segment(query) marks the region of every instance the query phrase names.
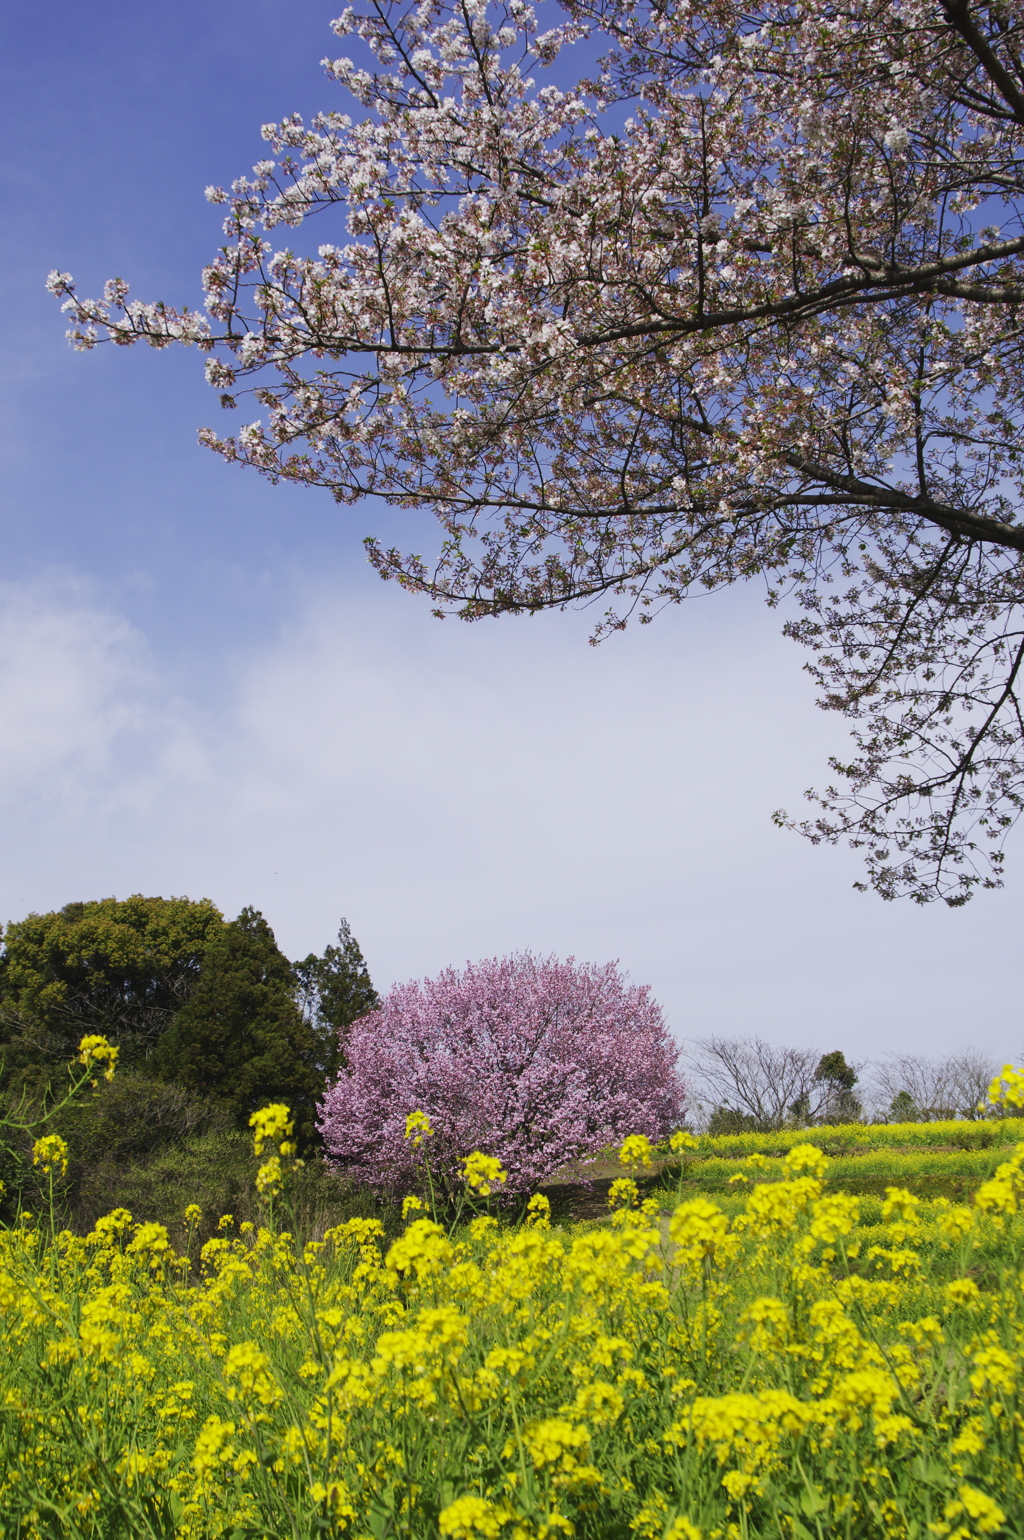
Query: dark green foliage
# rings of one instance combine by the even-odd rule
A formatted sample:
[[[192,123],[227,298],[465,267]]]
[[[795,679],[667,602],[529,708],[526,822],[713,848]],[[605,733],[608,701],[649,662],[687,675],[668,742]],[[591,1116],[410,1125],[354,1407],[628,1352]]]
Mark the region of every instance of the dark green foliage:
[[[749,1132],[763,1132],[770,1131],[770,1125],[758,1119],[753,1115],[725,1105],[720,1105],[715,1108],[708,1121],[707,1133],[712,1136]]]
[[[124,1165],[186,1142],[190,1139],[230,1125],[223,1104],[177,1084],[161,1081],[136,1071],[118,1072],[112,1082],[100,1081],[96,1087],[58,1113],[48,1126],[66,1139],[72,1166],[89,1166],[106,1159]]]
[[[842,1052],[838,1050],[822,1055],[815,1072],[815,1081],[825,1087],[827,1093],[824,1107],[820,1109],[817,1121],[824,1124],[840,1124],[856,1122],[861,1116],[863,1111],[861,1102],[853,1093],[853,1088],[859,1079],[856,1070],[848,1064]]]
[[[347,921],[342,918],[338,934],[338,945],[329,945],[321,956],[310,954],[294,966],[301,1008],[320,1044],[320,1061],[326,1080],[333,1079],[344,1064],[344,1040],[346,1031],[354,1021],[379,1007],[379,998],[370,979],[365,961]]]
[[[206,948],[201,973],[187,1001],[161,1042],[152,1062],[162,1078],[222,1102],[234,1127],[246,1130],[251,1113],[270,1102],[285,1102],[291,1107],[300,1142],[307,1147],[315,1138],[315,1104],[324,1087],[321,1041],[296,1004],[294,970],[277,946],[270,926],[258,911],[246,907],[235,921],[222,926]]]
[[[224,1111],[217,1102],[147,1076],[136,1070],[117,1074],[112,1082],[101,1080],[51,1117],[45,1131],[61,1134],[68,1146],[69,1170],[55,1188],[61,1222],[68,1222],[94,1169],[106,1165],[122,1173],[127,1167],[216,1129],[230,1126]],[[37,1212],[48,1200],[48,1183],[31,1165],[32,1136],[7,1129],[8,1150],[0,1151],[0,1178],[7,1188],[0,1209],[5,1220],[11,1222],[21,1206]],[[18,1099],[11,1093],[0,1093],[0,1111],[18,1112]]]
[[[895,1123],[922,1121],[921,1114],[910,1092],[902,1090],[892,1099],[889,1109],[889,1120]]]
[[[51,1078],[60,1083],[84,1033],[102,1033],[119,1046],[121,1069],[142,1065],[187,999],[198,979],[206,946],[223,925],[222,915],[209,900],[134,896],[126,900],[106,899],[68,904],[58,911],[33,915],[7,926],[0,963],[0,1084],[21,1086],[38,1096]]]
[[[842,1052],[838,1050],[822,1055],[815,1073],[815,1080],[819,1082],[830,1082],[840,1089],[846,1091],[851,1091],[858,1079],[856,1071],[848,1065]]]
[[[197,1247],[216,1232],[221,1215],[232,1214],[236,1222],[265,1223],[266,1214],[255,1189],[256,1160],[250,1135],[216,1126],[209,1131],[170,1143],[151,1153],[126,1160],[107,1155],[77,1165],[73,1158],[68,1179],[57,1192],[57,1221],[81,1235],[92,1228],[98,1218],[118,1207],[126,1208],[137,1222],[155,1221],[166,1225],[176,1249],[184,1250],[186,1238],[185,1208],[197,1203],[203,1216],[193,1240]],[[289,1180],[289,1199],[299,1233],[305,1238],[319,1238],[325,1229],[357,1215],[382,1218],[391,1233],[398,1233],[398,1211],[380,1207],[372,1194],[334,1175],[316,1156]],[[39,1181],[31,1192],[26,1192],[27,1206],[37,1213],[45,1211],[47,1196]],[[15,1217],[16,1207],[4,1215],[8,1223]]]

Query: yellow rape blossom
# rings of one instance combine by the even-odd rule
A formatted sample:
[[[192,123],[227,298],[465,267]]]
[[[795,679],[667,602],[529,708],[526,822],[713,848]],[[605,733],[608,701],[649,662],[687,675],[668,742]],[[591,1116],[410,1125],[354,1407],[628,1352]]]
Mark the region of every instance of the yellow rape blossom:
[[[280,1156],[275,1154],[262,1163],[257,1172],[255,1182],[258,1193],[265,1198],[269,1198],[279,1195],[283,1187],[284,1175]]]
[[[653,1152],[648,1138],[642,1134],[634,1134],[626,1137],[619,1148],[618,1157],[620,1164],[627,1166],[640,1166],[646,1169],[651,1169]]]
[[[59,1134],[48,1134],[37,1139],[33,1145],[32,1158],[33,1164],[41,1167],[46,1174],[51,1176],[55,1173],[62,1175],[66,1174],[68,1163],[68,1146]]]
[[[271,1372],[270,1359],[266,1352],[255,1343],[250,1341],[233,1346],[229,1349],[224,1362],[223,1374],[228,1384],[227,1395],[229,1400],[255,1400],[264,1405],[273,1405],[281,1399],[282,1393]]]
[[[794,1146],[785,1157],[783,1163],[786,1170],[795,1175],[804,1174],[819,1179],[824,1176],[829,1163],[828,1159],[817,1146],[807,1143],[803,1143]]]
[[[1024,1070],[1007,1063],[990,1084],[988,1091],[988,1107],[998,1106],[1024,1107]]]
[[[414,1147],[418,1148],[424,1140],[433,1137],[434,1131],[426,1114],[419,1109],[409,1113],[406,1119],[404,1137],[412,1142]]]
[[[721,1256],[726,1247],[729,1233],[729,1223],[727,1217],[710,1199],[698,1198],[678,1205],[669,1222],[669,1235],[678,1248],[677,1258],[691,1263],[713,1259],[717,1253]]]
[[[968,1278],[959,1278],[952,1281],[946,1285],[945,1290],[946,1297],[953,1306],[964,1306],[973,1303],[980,1298],[980,1291],[975,1281]]]
[[[523,1442],[536,1468],[552,1467],[566,1474],[574,1472],[578,1464],[577,1455],[589,1447],[590,1436],[586,1428],[571,1423],[563,1418],[549,1418],[529,1421],[524,1431]]]
[[[98,1034],[89,1034],[82,1037],[78,1047],[78,1062],[87,1068],[93,1065],[105,1064],[104,1077],[108,1082],[113,1079],[120,1050],[103,1036]]]
[[[479,1536],[484,1540],[495,1540],[512,1515],[506,1504],[499,1507],[484,1499],[474,1495],[467,1495],[457,1499],[441,1510],[438,1521],[440,1535],[448,1540],[475,1540]]]
[[[551,1207],[549,1199],[542,1192],[532,1195],[527,1205],[526,1212],[527,1223],[537,1228],[549,1228],[550,1224]]]
[[[1006,1515],[1002,1508],[984,1492],[967,1485],[960,1485],[957,1498],[946,1503],[944,1510],[945,1522],[931,1522],[927,1528],[937,1536],[968,1540],[975,1534],[985,1535],[994,1533],[1002,1527],[1006,1519]],[[956,1524],[961,1518],[968,1520],[966,1524]]]
[[[639,1189],[636,1181],[631,1178],[617,1178],[611,1182],[607,1198],[608,1206],[613,1209],[635,1207],[639,1200]]]
[[[175,1257],[165,1228],[116,1210],[84,1237],[32,1225],[0,1229],[0,1527],[39,1540],[46,1524],[30,1516],[37,1497],[60,1507],[77,1534],[109,1535],[138,1512],[185,1540],[230,1540],[231,1534],[406,1534],[413,1540],[546,1540],[613,1533],[649,1540],[740,1540],[774,1524],[782,1536],[853,1534],[859,1540],[988,1540],[1024,1527],[1024,1293],[1024,1215],[1009,1209],[914,1198],[912,1179],[884,1199],[822,1190],[823,1160],[800,1151],[819,1137],[848,1145],[859,1132],[744,1135],[729,1149],[761,1185],[716,1204],[695,1189],[691,1161],[673,1204],[663,1192],[598,1218],[552,1225],[547,1199],[537,1194],[522,1217],[458,1219],[450,1233],[411,1204],[396,1238],[390,1208],[293,1238],[272,1221],[220,1228],[193,1266]],[[261,1120],[262,1162],[288,1163],[289,1117],[284,1107]],[[980,1150],[978,1182],[994,1168],[982,1142],[1018,1139],[1006,1120],[962,1128]],[[938,1151],[929,1170],[965,1176],[958,1154]],[[1024,1162],[1020,1152],[1002,1159],[1011,1189]],[[715,1180],[723,1189],[734,1167],[720,1163]]]
[[[249,1119],[249,1126],[254,1129],[254,1153],[258,1158],[263,1154],[264,1144],[290,1140],[293,1130],[290,1110],[285,1104],[271,1104],[254,1112]]]
[[[481,1196],[487,1196],[507,1181],[507,1173],[497,1158],[475,1150],[463,1160],[463,1180],[469,1190]]]

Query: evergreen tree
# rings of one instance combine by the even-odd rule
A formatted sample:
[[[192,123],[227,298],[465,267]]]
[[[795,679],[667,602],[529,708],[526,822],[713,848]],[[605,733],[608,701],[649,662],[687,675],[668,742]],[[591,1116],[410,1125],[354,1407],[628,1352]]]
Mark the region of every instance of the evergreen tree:
[[[346,918],[341,918],[337,945],[328,945],[321,956],[312,953],[293,966],[303,1015],[318,1039],[321,1066],[328,1081],[332,1080],[345,1063],[344,1046],[348,1030],[356,1020],[378,1008],[380,1000],[370,978],[364,957]]]
[[[3,1083],[36,1090],[64,1068],[84,1033],[103,1033],[119,1046],[121,1070],[142,1067],[198,982],[205,949],[224,924],[220,912],[211,901],[134,895],[122,901],[112,898],[66,904],[61,910],[31,915],[7,926],[0,955],[0,1054]]]
[[[296,1001],[294,969],[277,946],[272,929],[259,911],[246,907],[234,922],[225,925],[207,948],[199,979],[186,1005],[162,1041],[157,1057],[162,1077],[221,1100],[238,1127],[245,1129],[252,1111],[270,1102],[283,1101],[291,1107],[300,1143],[309,1144],[315,1137],[315,1102],[323,1094],[325,1079],[320,1041]]]
[[[854,1095],[853,1088],[858,1082],[858,1076],[854,1067],[849,1065],[841,1051],[835,1050],[822,1056],[815,1071],[815,1081],[824,1087],[826,1095],[826,1105],[818,1112],[818,1120],[823,1123],[837,1124],[856,1121],[861,1117],[863,1109],[860,1100]]]

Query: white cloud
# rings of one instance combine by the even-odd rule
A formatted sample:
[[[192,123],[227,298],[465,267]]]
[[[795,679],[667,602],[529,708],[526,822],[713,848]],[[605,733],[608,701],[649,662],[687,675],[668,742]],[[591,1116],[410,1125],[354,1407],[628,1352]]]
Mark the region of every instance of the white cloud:
[[[797,809],[800,789],[822,773],[828,747],[842,747],[842,725],[815,712],[798,653],[746,594],[725,596],[591,650],[584,617],[443,627],[388,588],[353,598],[308,587],[296,594],[292,623],[254,651],[205,661],[220,677],[219,705],[212,709],[207,688],[179,692],[142,634],[72,581],[0,589],[0,814],[6,834],[0,881],[0,918],[101,894],[140,891],[212,896],[229,913],[250,902],[264,910],[291,956],[323,945],[347,913],[380,984],[518,946],[600,960],[617,955],[637,980],[653,983],[677,1031],[751,1031],[864,1056],[893,1045],[923,1048],[976,1040],[1012,1054],[1021,1039],[1014,941],[1020,913],[1019,887],[955,913],[887,906],[849,891],[857,866],[848,851],[815,850],[771,827],[768,814],[780,803]]]
[[[4,725],[0,744],[0,794],[6,800],[26,796],[74,797],[84,778],[96,775],[108,766],[118,740],[139,726],[139,704],[148,682],[138,655],[138,639],[123,620],[97,609],[80,586],[68,580],[23,587],[8,584],[0,588],[0,720]]]

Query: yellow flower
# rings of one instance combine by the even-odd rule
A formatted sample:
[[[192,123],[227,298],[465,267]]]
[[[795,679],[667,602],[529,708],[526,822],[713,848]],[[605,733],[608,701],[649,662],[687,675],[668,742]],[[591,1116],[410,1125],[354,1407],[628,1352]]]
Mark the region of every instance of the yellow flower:
[[[125,1208],[114,1208],[108,1215],[102,1216],[96,1221],[93,1231],[89,1239],[105,1244],[109,1244],[132,1226],[133,1220],[131,1213]]]
[[[561,1417],[530,1421],[524,1430],[523,1441],[535,1467],[539,1469],[550,1466],[568,1473],[577,1465],[576,1452],[587,1448],[591,1439],[585,1427],[576,1426]]]
[[[283,1172],[280,1157],[274,1154],[259,1167],[255,1180],[257,1191],[264,1197],[272,1197],[277,1195],[281,1192],[283,1185]]]
[[[850,1235],[858,1219],[860,1201],[857,1197],[846,1194],[829,1194],[820,1198],[813,1203],[808,1234],[816,1240],[831,1246],[838,1238]]]
[[[387,1252],[386,1266],[399,1274],[411,1274],[419,1281],[439,1274],[452,1256],[452,1247],[441,1226],[430,1220],[414,1220]]]
[[[961,1278],[950,1281],[945,1288],[945,1294],[950,1303],[955,1306],[962,1306],[972,1303],[980,1297],[980,1291],[977,1284],[970,1278]]]
[[[626,1136],[619,1149],[618,1156],[621,1165],[638,1165],[646,1169],[651,1169],[652,1163],[652,1149],[648,1139],[643,1133]]]
[[[610,1425],[618,1419],[625,1407],[625,1399],[620,1390],[604,1381],[594,1380],[579,1389],[572,1407],[564,1407],[563,1411],[575,1418],[583,1419],[588,1423],[599,1427]]]
[[[468,1323],[461,1314],[450,1306],[419,1310],[412,1328],[382,1333],[377,1339],[375,1364],[381,1367],[391,1365],[400,1370],[412,1369],[422,1373],[429,1369],[433,1361],[456,1364],[468,1342]]]
[[[930,1523],[928,1529],[940,1536],[949,1535],[952,1524],[963,1516],[972,1521],[978,1533],[985,1535],[998,1530],[1006,1521],[1005,1512],[986,1494],[967,1485],[961,1485],[958,1494],[959,1500],[951,1500],[944,1506],[944,1516],[947,1523]],[[968,1536],[971,1532],[966,1529],[956,1529],[956,1535]]]
[[[639,1200],[639,1189],[636,1182],[630,1178],[617,1178],[611,1183],[607,1198],[608,1206],[613,1209],[620,1208],[633,1208]]]
[[[120,1049],[113,1045],[101,1034],[84,1035],[79,1044],[78,1062],[84,1066],[88,1067],[94,1064],[107,1064],[103,1076],[108,1082],[113,1079]]]
[[[1024,1071],[1007,1063],[998,1076],[993,1079],[988,1089],[988,1104],[993,1107],[999,1105],[1015,1107],[1024,1107]]]
[[[1016,1362],[1002,1347],[992,1345],[980,1349],[973,1355],[974,1371],[970,1377],[972,1387],[979,1396],[984,1392],[1012,1393],[1016,1382]]]
[[[196,1440],[192,1466],[200,1476],[211,1474],[220,1466],[232,1461],[237,1453],[229,1441],[236,1431],[236,1423],[223,1421],[215,1414],[210,1414]]]
[[[735,1470],[726,1473],[722,1478],[721,1485],[733,1500],[737,1500],[745,1495],[750,1488],[758,1486],[756,1479],[752,1474]]]
[[[224,1363],[224,1375],[229,1384],[227,1395],[230,1400],[243,1399],[254,1399],[267,1406],[276,1404],[282,1398],[282,1392],[272,1376],[269,1355],[254,1342],[249,1341],[230,1347]]]
[[[422,1200],[417,1195],[408,1195],[403,1199],[402,1210],[402,1218],[405,1219],[413,1212],[422,1211],[424,1207]]]
[[[983,1211],[1016,1213],[1024,1192],[1024,1174],[1021,1169],[1024,1158],[1024,1146],[1018,1146],[1011,1160],[1003,1163],[997,1167],[993,1177],[981,1185],[975,1195],[975,1206]]]
[[[740,1220],[743,1226],[758,1235],[767,1237],[774,1232],[783,1232],[795,1228],[802,1213],[821,1196],[821,1183],[816,1177],[800,1176],[788,1181],[760,1184],[751,1192]]]
[[[202,1211],[198,1204],[193,1203],[186,1206],[184,1213],[184,1222],[190,1226],[198,1224],[202,1217]]]
[[[975,1418],[970,1420],[950,1446],[952,1453],[965,1453],[971,1455],[981,1454],[985,1446],[985,1440],[979,1420]]]
[[[144,1256],[149,1255],[151,1268],[158,1270],[165,1259],[173,1256],[168,1233],[165,1226],[157,1222],[146,1222],[135,1225],[135,1233],[127,1248],[127,1252]]]
[[[42,1136],[34,1142],[32,1156],[33,1164],[41,1167],[47,1175],[52,1176],[56,1170],[61,1175],[66,1174],[68,1163],[68,1148],[63,1138],[56,1133]]]
[[[766,1353],[774,1350],[787,1340],[789,1326],[789,1312],[782,1301],[773,1296],[762,1296],[755,1299],[741,1314],[739,1318],[741,1325],[751,1329],[743,1335],[755,1353]]]
[[[463,1178],[466,1185],[471,1191],[483,1196],[489,1195],[496,1187],[506,1182],[507,1174],[496,1157],[490,1156],[476,1150],[464,1159],[463,1166]]]
[[[974,1218],[969,1210],[962,1208],[951,1208],[947,1211],[940,1213],[935,1221],[937,1229],[944,1239],[954,1243],[961,1241],[974,1228]]]
[[[972,1519],[980,1533],[985,1534],[995,1531],[1006,1522],[1006,1515],[996,1502],[986,1494],[968,1485],[961,1485],[958,1493],[964,1512]]]
[[[351,1504],[351,1495],[345,1483],[338,1481],[330,1481],[324,1484],[316,1480],[309,1488],[310,1496],[314,1503],[324,1504],[337,1520],[355,1520],[356,1511]]]
[[[692,1523],[685,1517],[679,1515],[667,1528],[664,1535],[664,1540],[703,1540],[701,1529]]]
[[[887,1223],[895,1215],[906,1222],[914,1222],[917,1218],[921,1200],[909,1190],[887,1185],[885,1191],[885,1200],[882,1205],[882,1220]]]
[[[795,1175],[804,1173],[819,1180],[824,1175],[829,1163],[828,1159],[817,1146],[804,1142],[793,1147],[784,1158],[783,1164],[788,1171]]]
[[[684,1130],[678,1130],[671,1135],[669,1141],[669,1148],[674,1153],[679,1153],[684,1150],[697,1148],[700,1142],[690,1133]]]
[[[695,1263],[707,1258],[713,1258],[716,1252],[721,1252],[728,1237],[729,1223],[725,1214],[710,1199],[698,1198],[679,1204],[669,1222],[669,1233],[678,1248],[677,1259]]]
[[[549,1228],[551,1208],[549,1199],[542,1192],[532,1195],[527,1205],[526,1212],[527,1223],[533,1227],[544,1229]]]
[[[248,1125],[254,1129],[254,1152],[257,1157],[262,1156],[264,1144],[290,1140],[293,1130],[290,1110],[285,1104],[271,1104],[251,1114]],[[289,1154],[293,1152],[279,1150],[279,1154]]]
[[[506,1504],[499,1508],[484,1499],[474,1495],[467,1495],[457,1499],[442,1510],[438,1519],[440,1535],[455,1540],[474,1540],[478,1536],[483,1536],[485,1540],[493,1540],[512,1515]]]
[[[407,1116],[404,1137],[412,1140],[414,1148],[418,1148],[422,1143],[424,1139],[433,1137],[434,1132],[426,1114],[419,1110],[412,1112]]]

